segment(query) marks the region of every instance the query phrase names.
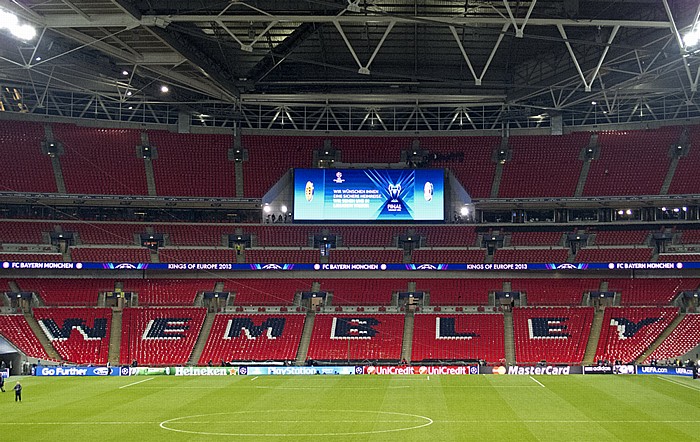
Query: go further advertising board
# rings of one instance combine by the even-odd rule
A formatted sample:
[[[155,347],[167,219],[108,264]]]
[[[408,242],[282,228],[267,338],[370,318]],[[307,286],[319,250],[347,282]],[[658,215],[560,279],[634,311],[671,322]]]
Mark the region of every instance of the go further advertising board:
[[[442,221],[444,217],[444,170],[440,169],[303,169],[294,169],[294,207],[293,216],[295,220],[321,221],[326,220],[349,221]]]

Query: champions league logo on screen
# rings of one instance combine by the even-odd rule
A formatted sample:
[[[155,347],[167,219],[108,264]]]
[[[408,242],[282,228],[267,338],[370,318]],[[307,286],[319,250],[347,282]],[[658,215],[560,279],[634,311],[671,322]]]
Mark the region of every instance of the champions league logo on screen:
[[[395,184],[389,184],[388,189],[388,190],[391,200],[392,203],[398,202],[399,195],[401,191],[401,185],[399,184],[393,185]]]
[[[346,181],[342,178],[343,174],[343,173],[339,171],[337,172],[336,173],[336,178],[332,180],[334,182],[339,184],[344,182]]]

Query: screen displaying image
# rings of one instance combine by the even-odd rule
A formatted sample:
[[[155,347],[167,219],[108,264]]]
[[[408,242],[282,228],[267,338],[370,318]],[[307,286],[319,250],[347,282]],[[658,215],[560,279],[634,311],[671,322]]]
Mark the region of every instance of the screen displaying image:
[[[388,221],[416,220],[421,221],[439,221],[444,219],[444,171],[440,169],[381,170],[371,169],[295,169],[294,178],[294,219],[314,221],[332,220],[347,221],[371,221],[375,220]]]

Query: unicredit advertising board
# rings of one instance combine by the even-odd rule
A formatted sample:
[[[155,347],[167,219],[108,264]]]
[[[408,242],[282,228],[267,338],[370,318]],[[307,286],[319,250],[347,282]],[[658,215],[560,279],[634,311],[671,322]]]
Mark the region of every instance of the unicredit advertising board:
[[[478,374],[478,366],[364,366],[361,374],[392,375],[461,375]]]
[[[444,170],[439,169],[294,169],[294,205],[293,216],[295,220],[321,221],[326,220],[351,221],[414,221],[442,221],[444,217]]]

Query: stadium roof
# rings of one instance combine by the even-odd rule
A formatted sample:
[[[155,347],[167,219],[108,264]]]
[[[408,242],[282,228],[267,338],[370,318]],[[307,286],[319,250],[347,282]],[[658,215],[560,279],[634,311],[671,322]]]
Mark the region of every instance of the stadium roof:
[[[189,0],[8,0],[3,7],[37,27],[37,37],[26,42],[0,30],[0,83],[4,110],[63,116],[172,124],[185,115],[195,124],[257,128],[419,130],[489,129],[501,127],[506,121],[517,127],[573,125],[699,118],[700,49],[684,43],[683,36],[697,24],[700,11],[697,0],[541,0],[521,1],[377,0],[245,1]]]

